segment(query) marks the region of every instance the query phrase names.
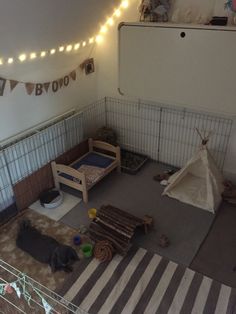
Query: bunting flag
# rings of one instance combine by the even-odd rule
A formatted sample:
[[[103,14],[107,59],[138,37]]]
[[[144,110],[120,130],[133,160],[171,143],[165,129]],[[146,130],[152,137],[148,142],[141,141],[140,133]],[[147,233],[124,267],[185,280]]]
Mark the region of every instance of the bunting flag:
[[[15,80],[11,80],[9,81],[10,83],[10,91],[11,91],[17,86],[19,82]]]
[[[76,73],[77,67],[76,69],[72,71],[68,74],[58,79],[54,80],[50,82],[41,83],[31,82],[24,82],[12,79],[0,78],[0,96],[3,96],[5,88],[6,82],[7,81],[9,81],[10,89],[11,93],[13,91],[18,84],[24,84],[27,94],[30,95],[34,94],[35,96],[39,96],[43,94],[44,93],[48,93],[49,89],[53,92],[57,92],[60,88],[65,87],[67,87],[71,81],[75,81],[77,76]]]
[[[0,78],[0,96],[2,96],[4,92],[6,81],[6,79],[2,78]]]
[[[62,78],[60,79],[59,80],[59,85],[61,89],[63,85],[63,78]]]
[[[72,71],[69,75],[72,79],[72,80],[76,80],[76,71],[74,71],[76,70]]]
[[[25,87],[28,95],[31,95],[34,90],[35,84],[33,83],[25,83]]]
[[[47,93],[51,83],[49,82],[45,83],[43,83],[44,88],[46,92]]]

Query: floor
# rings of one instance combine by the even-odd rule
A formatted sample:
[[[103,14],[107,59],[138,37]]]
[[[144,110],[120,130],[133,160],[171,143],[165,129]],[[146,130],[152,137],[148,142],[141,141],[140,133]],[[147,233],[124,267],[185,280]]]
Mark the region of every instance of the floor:
[[[115,172],[108,176],[89,192],[89,202],[86,206],[83,201],[62,218],[62,222],[76,228],[83,224],[88,226],[90,222],[87,213],[88,209],[93,207],[98,208],[102,205],[110,204],[134,214],[139,217],[143,217],[146,213],[154,218],[154,227],[147,236],[142,233],[136,235],[134,242],[140,246],[157,253],[169,259],[186,266],[189,266],[210,229],[215,217],[211,213],[180,202],[176,200],[161,196],[163,188],[158,182],[153,180],[154,175],[163,171],[167,167],[153,162],[148,162],[139,173],[135,176],[123,173],[119,174]],[[167,235],[170,240],[171,244],[168,248],[162,249],[158,244],[161,233]],[[80,193],[71,189],[70,191],[81,197]]]
[[[161,195],[163,188],[159,183],[153,180],[153,176],[165,170],[166,166],[152,162],[148,162],[138,174],[134,176],[122,173],[122,174],[113,173],[92,189],[89,194],[89,203],[86,205],[82,202],[62,218],[62,222],[76,228],[82,224],[89,225],[89,219],[87,214],[87,210],[93,207],[98,208],[103,204],[111,204],[141,217],[148,214],[154,217],[155,225],[148,235],[138,234],[134,241],[138,245],[191,268],[214,279],[236,288],[236,272],[234,268],[236,265],[236,230],[235,226],[236,216],[236,208],[226,203],[222,204],[217,214],[213,215],[207,211],[196,208]],[[160,248],[158,244],[158,240],[161,234],[165,234],[169,237],[171,245],[165,249]],[[80,193],[74,190],[70,190],[70,192],[81,197]]]

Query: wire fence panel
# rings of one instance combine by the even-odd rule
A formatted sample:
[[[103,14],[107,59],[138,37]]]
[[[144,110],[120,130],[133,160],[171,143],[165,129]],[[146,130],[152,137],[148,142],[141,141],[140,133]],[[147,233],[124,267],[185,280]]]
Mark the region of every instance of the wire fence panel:
[[[85,107],[82,109],[83,115],[83,121],[84,137],[86,138],[93,137],[98,129],[106,125],[106,100],[102,99],[90,105]]]
[[[200,131],[203,137],[210,134],[210,138],[208,146],[219,168],[223,168],[225,158],[233,121],[228,118],[223,118],[216,115],[187,110],[182,108],[178,109],[158,103],[143,101],[134,101],[112,98],[106,98],[106,117],[107,125],[115,130],[118,135],[118,140],[121,146],[129,150],[146,154],[154,160],[178,167],[182,167],[198,148],[201,143],[201,139],[196,130]]]
[[[81,112],[65,119],[66,137],[66,150],[68,150],[72,148],[78,144],[83,141],[84,136],[83,127],[83,116],[82,112]]]
[[[232,120],[216,116],[203,113],[192,112],[184,110],[179,110],[168,108],[162,108],[161,130],[160,135],[160,148],[159,161],[178,167],[182,167],[192,155],[196,152],[201,142],[201,140],[197,130],[197,128],[204,138],[209,135],[208,147],[218,166],[221,170],[223,166],[232,125]]]
[[[53,291],[49,289],[25,274],[21,272],[4,261],[0,259],[0,284],[5,288],[6,285],[11,284],[12,289],[12,293],[0,294],[0,313],[3,308],[5,313],[14,314],[22,313],[29,314],[34,313],[43,314],[47,313],[54,314],[67,314],[71,313],[82,314],[88,314],[87,312],[65,299]]]
[[[83,113],[77,113],[68,117],[68,115],[40,129],[34,129],[29,136],[25,135],[24,138],[20,138],[12,143],[10,142],[0,152],[0,211],[8,207],[8,205],[12,204],[13,194],[11,184],[15,184],[39,169],[43,166],[79,143],[83,140]]]
[[[126,101],[118,99],[111,98],[107,98],[106,110],[107,120],[107,125],[117,131],[118,138],[118,142],[122,145],[121,146],[129,150],[147,154],[152,158],[158,160],[158,142],[159,136],[160,114],[160,108],[156,107],[150,106],[142,102]]]
[[[63,121],[62,121],[42,130],[37,133],[14,144],[4,149],[5,156],[11,178],[13,184],[21,180],[40,168],[64,152],[65,152],[66,142],[65,126]]]
[[[7,167],[3,152],[0,152],[0,211],[1,211],[8,207],[12,204],[14,203],[14,196],[11,181]]]

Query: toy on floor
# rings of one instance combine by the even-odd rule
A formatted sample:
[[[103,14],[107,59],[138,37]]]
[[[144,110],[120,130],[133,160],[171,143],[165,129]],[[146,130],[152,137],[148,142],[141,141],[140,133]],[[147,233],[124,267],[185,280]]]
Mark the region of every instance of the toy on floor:
[[[94,251],[94,257],[100,261],[101,262],[107,262],[111,260],[113,256],[114,249],[111,242],[106,240],[102,240],[104,241],[99,241],[95,244]]]
[[[88,210],[88,215],[90,219],[92,219],[96,218],[97,210],[94,208],[92,208]]]
[[[80,225],[77,229],[80,234],[86,234],[88,231],[87,227],[84,225]]]
[[[93,245],[90,243],[86,243],[82,245],[81,248],[81,249],[83,253],[84,257],[88,258],[92,256],[93,254]]]
[[[153,219],[149,216],[145,216],[144,219],[139,218],[113,206],[109,205],[103,206],[97,211],[97,216],[91,223],[89,227],[89,234],[92,240],[96,242],[104,240],[109,241],[113,247],[114,251],[124,256],[128,251],[131,245],[131,241],[134,235],[135,231],[137,227],[144,227],[145,232],[148,232],[148,227],[153,224]]]
[[[60,243],[52,237],[43,234],[38,230],[32,226],[30,220],[24,220],[20,223],[20,227],[17,236],[16,243],[17,247],[24,251],[30,255],[39,262],[49,264],[51,268],[52,272],[62,270],[66,272],[72,272],[72,265],[75,261],[79,260],[78,256],[75,250],[71,247]]]
[[[165,248],[169,246],[170,242],[167,236],[163,234],[162,234],[159,239],[159,246],[163,248]]]
[[[75,237],[74,235],[73,241],[74,245],[80,245],[81,243],[81,236],[80,235],[76,235]]]

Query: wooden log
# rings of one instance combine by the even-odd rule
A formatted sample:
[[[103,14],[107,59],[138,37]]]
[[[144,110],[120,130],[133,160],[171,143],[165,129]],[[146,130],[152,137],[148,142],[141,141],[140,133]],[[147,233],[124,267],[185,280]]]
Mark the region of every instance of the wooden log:
[[[127,244],[130,240],[130,238],[123,235],[112,229],[101,223],[99,222],[101,221],[96,221],[96,224],[100,226],[107,232],[112,234],[119,239],[121,239],[123,242],[127,242]]]
[[[115,239],[114,240],[122,245],[127,245],[128,241],[129,243],[129,238],[127,242],[127,240],[123,240],[120,236],[116,236],[113,232],[110,231],[112,230],[106,230],[101,226],[99,224],[92,222],[94,223],[91,223],[89,228],[90,230],[94,230],[95,232],[98,231],[100,233],[102,233],[111,237]]]
[[[97,214],[98,216],[109,217],[109,219],[114,221],[124,227],[130,230],[134,230],[132,229],[137,225],[132,222],[131,222],[125,218],[110,210],[99,210]]]
[[[119,217],[121,217],[131,224],[134,225],[141,225],[143,221],[142,219],[137,217],[122,210],[117,208],[110,205],[105,205],[107,206],[102,205],[100,210],[105,211],[114,215],[115,214]]]
[[[129,237],[131,237],[133,234],[134,229],[132,228],[127,228],[119,223],[116,222],[118,221],[115,221],[106,216],[102,215],[97,215],[96,219],[101,220],[99,221],[103,221],[108,225],[112,226],[112,228],[114,228],[122,232],[119,233],[122,233],[128,236]]]

